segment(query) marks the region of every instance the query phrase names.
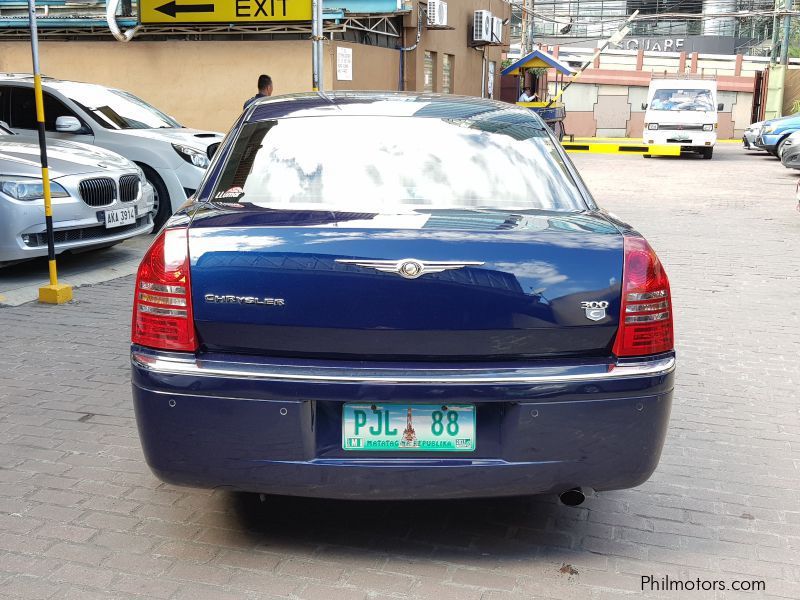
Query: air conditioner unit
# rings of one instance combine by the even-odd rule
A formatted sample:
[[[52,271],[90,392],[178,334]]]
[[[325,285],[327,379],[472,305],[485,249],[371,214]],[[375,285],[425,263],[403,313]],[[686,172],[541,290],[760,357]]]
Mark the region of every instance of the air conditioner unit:
[[[492,39],[492,12],[485,10],[478,10],[474,12],[473,27],[473,42],[480,42],[491,43]]]
[[[492,42],[498,44],[502,44],[503,38],[503,23],[501,18],[497,17],[492,17]]]
[[[447,25],[447,2],[440,0],[428,0],[427,11],[427,25],[433,27],[443,27]]]

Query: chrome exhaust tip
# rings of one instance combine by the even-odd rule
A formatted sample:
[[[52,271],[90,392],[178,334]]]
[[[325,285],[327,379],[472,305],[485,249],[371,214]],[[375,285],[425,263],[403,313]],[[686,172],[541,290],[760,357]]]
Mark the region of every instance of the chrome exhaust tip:
[[[576,487],[565,491],[559,494],[559,499],[563,505],[574,507],[582,504],[585,499],[585,495],[581,488]]]

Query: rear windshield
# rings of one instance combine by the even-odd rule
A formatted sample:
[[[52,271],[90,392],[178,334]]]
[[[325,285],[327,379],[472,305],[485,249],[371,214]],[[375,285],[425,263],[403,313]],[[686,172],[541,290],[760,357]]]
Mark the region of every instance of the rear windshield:
[[[371,116],[296,117],[248,124],[241,131],[212,196],[216,202],[243,202],[270,208],[321,209],[374,212],[405,212],[420,209],[478,208],[516,210],[585,211],[586,203],[549,135],[543,130],[540,122],[529,117],[481,122],[477,120]]]

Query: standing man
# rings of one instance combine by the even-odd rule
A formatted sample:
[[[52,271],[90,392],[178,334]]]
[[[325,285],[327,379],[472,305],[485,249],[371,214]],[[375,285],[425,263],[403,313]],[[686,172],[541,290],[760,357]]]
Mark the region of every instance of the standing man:
[[[257,86],[258,84],[258,93],[253,97],[246,101],[243,106],[243,110],[247,108],[251,103],[261,98],[271,96],[273,91],[273,83],[271,77],[265,74],[261,74],[258,79]]]

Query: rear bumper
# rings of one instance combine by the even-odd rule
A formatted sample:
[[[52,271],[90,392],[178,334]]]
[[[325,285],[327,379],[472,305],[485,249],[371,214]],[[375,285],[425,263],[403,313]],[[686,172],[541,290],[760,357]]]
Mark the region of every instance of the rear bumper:
[[[199,362],[191,356],[157,353],[134,346],[132,354],[134,406],[147,463],[158,477],[170,483],[291,495],[362,499],[411,499],[503,496],[556,492],[580,485],[600,490],[629,488],[646,481],[657,465],[666,432],[671,403],[675,363],[673,355],[613,368],[601,363],[543,364],[525,367],[429,368],[420,366],[364,368],[363,364],[339,365],[290,362],[232,362],[228,356]],[[477,408],[476,452],[390,455],[341,450],[341,415],[344,402],[392,403],[473,403]]]

